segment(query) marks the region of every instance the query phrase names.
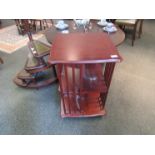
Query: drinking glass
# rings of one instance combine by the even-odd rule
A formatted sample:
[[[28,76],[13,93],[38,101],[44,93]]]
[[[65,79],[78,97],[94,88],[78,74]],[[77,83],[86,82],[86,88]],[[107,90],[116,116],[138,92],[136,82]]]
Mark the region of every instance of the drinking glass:
[[[77,23],[76,19],[73,19],[74,23],[73,21],[73,28],[74,30],[77,29]]]
[[[92,28],[92,24],[93,23],[89,22],[89,30],[93,29]]]

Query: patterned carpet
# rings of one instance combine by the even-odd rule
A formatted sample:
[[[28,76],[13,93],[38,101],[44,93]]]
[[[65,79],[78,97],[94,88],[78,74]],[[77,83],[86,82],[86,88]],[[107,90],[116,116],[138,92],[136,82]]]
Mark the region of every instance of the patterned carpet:
[[[16,25],[12,25],[2,29],[0,29],[0,51],[4,52],[9,53],[9,54],[14,52],[27,44],[28,40],[28,39],[27,35],[21,36],[23,35],[19,35]],[[35,39],[38,39],[42,37],[43,37],[43,33],[42,35],[41,32],[37,32],[39,33],[33,35],[34,40]]]

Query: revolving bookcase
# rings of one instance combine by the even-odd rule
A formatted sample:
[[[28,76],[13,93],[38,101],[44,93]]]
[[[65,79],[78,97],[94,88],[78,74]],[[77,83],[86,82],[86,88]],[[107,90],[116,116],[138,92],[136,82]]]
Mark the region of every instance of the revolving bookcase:
[[[105,105],[107,96],[116,62],[120,62],[122,59],[118,52],[116,48],[111,41],[107,34],[99,33],[75,33],[73,34],[58,34],[53,42],[52,51],[49,58],[49,63],[56,65],[57,76],[59,81],[59,90],[61,98],[61,117],[89,117],[105,115]]]

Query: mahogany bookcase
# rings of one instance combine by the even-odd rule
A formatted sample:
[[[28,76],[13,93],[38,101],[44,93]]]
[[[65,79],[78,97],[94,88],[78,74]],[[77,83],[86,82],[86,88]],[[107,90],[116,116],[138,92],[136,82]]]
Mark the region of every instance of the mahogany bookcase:
[[[112,42],[108,35],[109,34],[99,32],[95,33],[88,32],[90,33],[79,33],[61,34],[57,34],[54,40],[51,50],[48,62],[51,64],[55,64],[57,75],[59,82],[59,90],[61,98],[61,115],[64,119],[64,117],[89,117],[105,115],[105,105],[115,65],[117,62],[121,62],[122,59],[115,46]]]

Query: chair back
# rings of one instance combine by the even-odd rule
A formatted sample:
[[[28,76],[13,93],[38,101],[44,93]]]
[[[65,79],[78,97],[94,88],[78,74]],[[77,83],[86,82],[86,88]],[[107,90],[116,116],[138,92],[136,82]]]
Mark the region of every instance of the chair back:
[[[32,34],[32,29],[31,28],[32,24],[31,26],[31,21],[30,21],[27,19],[23,19],[22,21],[23,27],[28,36],[29,40],[32,41],[33,39]]]

